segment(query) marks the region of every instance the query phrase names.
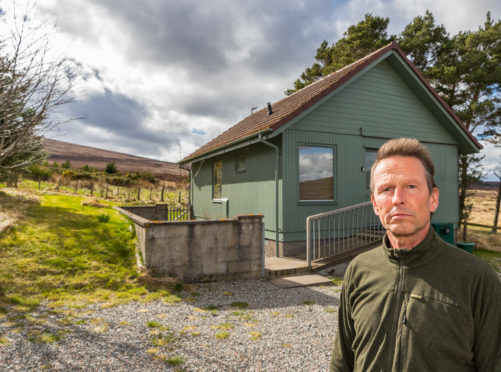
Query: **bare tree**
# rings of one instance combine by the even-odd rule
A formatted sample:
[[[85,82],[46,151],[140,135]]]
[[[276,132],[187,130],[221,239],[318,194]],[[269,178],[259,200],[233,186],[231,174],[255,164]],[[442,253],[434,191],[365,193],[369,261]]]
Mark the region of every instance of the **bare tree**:
[[[44,158],[42,135],[54,126],[61,123],[54,119],[54,112],[57,107],[71,101],[70,89],[72,84],[72,74],[66,59],[51,57],[49,46],[49,37],[50,33],[44,25],[38,26],[30,19],[30,12],[34,11],[33,6],[28,5],[20,18],[17,16],[15,6],[11,13],[4,12],[0,13],[0,19],[9,31],[0,40],[0,172],[13,171],[24,168],[39,161]]]

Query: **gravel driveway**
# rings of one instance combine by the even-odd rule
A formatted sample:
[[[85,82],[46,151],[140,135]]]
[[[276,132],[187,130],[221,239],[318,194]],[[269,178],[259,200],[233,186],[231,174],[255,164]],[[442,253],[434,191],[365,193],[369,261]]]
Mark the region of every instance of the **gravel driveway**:
[[[76,311],[72,318],[62,313],[50,313],[43,307],[27,320],[18,320],[17,324],[0,317],[0,336],[4,340],[0,345],[0,370],[5,371],[164,371],[168,370],[207,371],[327,371],[337,324],[337,311],[340,286],[306,287],[283,289],[263,280],[248,280],[195,285],[190,290],[181,292],[182,302],[168,303],[162,300],[146,303],[131,302],[125,305],[106,308],[96,304]]]

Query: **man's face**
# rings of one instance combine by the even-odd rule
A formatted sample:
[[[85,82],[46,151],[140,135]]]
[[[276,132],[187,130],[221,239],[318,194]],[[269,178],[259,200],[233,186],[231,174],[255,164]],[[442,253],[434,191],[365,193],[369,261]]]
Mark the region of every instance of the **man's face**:
[[[430,222],[430,212],[437,211],[439,191],[437,187],[430,193],[427,185],[424,167],[419,159],[413,157],[395,156],[383,160],[378,163],[374,172],[374,188],[371,198],[374,209],[388,233],[398,238],[411,238],[419,236],[423,233]]]

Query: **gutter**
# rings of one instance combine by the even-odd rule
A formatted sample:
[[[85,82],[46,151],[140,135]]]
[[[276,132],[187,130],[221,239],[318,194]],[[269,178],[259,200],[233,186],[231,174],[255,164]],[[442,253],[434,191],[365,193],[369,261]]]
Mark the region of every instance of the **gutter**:
[[[262,138],[262,133],[260,133],[258,137],[259,142],[264,144],[275,149],[275,239],[276,257],[279,257],[279,186],[278,182],[279,170],[279,147],[267,141]]]
[[[267,133],[273,131],[268,128],[257,133],[253,133],[243,138],[214,149],[209,150],[199,155],[190,158],[186,158],[178,162],[179,165],[182,165],[195,162],[200,161],[216,156],[229,152],[233,151],[239,148],[247,146],[260,142],[260,138],[263,133]]]

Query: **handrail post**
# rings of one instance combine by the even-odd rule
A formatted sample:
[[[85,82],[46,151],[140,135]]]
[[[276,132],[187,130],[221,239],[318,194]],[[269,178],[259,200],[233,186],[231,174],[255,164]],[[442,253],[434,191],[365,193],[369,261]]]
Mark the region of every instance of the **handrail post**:
[[[310,222],[310,217],[307,217],[306,222],[306,255],[307,265],[310,270],[311,270],[311,248],[310,244],[311,244],[310,240],[311,236],[310,237],[311,233],[310,227],[311,229]]]
[[[376,215],[375,215],[370,201],[310,216],[306,218],[306,259],[308,268],[311,270],[313,260],[321,259],[331,255],[341,254],[374,242],[381,239],[381,233],[385,231],[380,224]]]

